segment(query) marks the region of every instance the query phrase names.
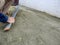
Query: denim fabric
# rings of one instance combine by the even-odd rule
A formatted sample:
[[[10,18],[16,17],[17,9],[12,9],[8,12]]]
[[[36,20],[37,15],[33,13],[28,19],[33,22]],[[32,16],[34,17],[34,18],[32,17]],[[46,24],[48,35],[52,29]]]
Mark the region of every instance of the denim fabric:
[[[0,14],[0,22],[4,22],[3,23],[7,22],[8,18],[9,17],[1,13]]]

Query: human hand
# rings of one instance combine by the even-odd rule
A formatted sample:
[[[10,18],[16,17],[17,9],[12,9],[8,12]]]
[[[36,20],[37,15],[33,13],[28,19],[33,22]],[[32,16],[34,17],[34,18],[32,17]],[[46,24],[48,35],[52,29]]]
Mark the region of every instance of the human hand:
[[[7,22],[10,23],[14,23],[15,21],[14,17],[8,17],[8,18]]]

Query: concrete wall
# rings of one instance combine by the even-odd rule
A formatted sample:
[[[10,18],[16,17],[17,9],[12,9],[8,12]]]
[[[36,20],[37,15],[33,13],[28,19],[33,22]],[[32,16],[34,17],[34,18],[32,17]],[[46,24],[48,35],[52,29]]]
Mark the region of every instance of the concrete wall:
[[[60,0],[20,0],[20,4],[28,7],[33,8],[40,11],[46,12],[53,15],[54,16],[60,17]]]

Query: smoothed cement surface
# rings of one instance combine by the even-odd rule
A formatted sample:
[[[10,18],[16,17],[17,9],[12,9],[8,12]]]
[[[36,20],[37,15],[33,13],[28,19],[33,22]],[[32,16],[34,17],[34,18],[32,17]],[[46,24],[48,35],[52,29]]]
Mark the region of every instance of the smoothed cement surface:
[[[59,19],[55,17],[53,17],[48,14],[41,12],[30,10],[27,8],[22,7],[20,11],[18,13],[16,19],[16,23],[14,24],[13,25],[11,29],[9,30],[11,31],[5,32],[3,31],[3,27],[5,24],[2,25],[1,23],[0,30],[0,45],[60,45],[60,19]]]

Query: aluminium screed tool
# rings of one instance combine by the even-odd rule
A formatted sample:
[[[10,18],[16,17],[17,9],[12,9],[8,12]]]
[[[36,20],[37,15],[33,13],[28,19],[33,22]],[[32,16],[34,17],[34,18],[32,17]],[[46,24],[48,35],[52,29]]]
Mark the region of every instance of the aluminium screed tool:
[[[15,18],[20,8],[20,5],[18,5],[12,15],[12,17],[14,17]],[[13,23],[9,23],[5,26],[4,30],[7,31],[10,29]]]

